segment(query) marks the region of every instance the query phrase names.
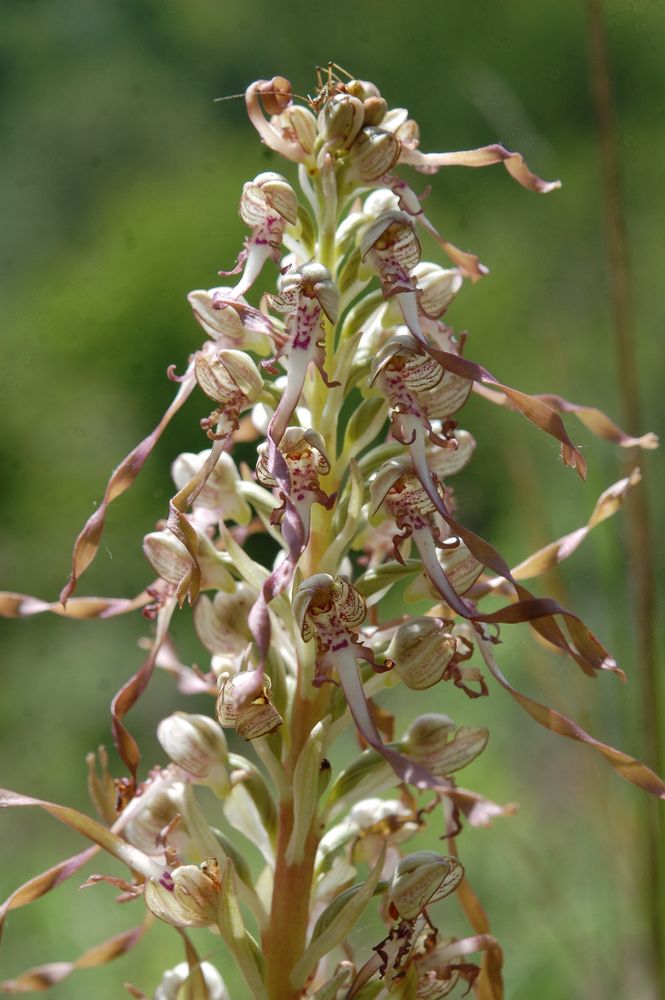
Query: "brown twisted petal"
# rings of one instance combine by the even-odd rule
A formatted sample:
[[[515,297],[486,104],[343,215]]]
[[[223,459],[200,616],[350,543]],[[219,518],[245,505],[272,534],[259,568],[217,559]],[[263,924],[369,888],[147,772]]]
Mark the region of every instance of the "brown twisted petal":
[[[518,183],[529,190],[540,193],[547,193],[562,186],[559,180],[549,182],[545,181],[530,171],[522,155],[508,150],[499,143],[470,150],[440,153],[424,153],[417,149],[405,149],[400,158],[400,162],[411,165],[422,173],[434,173],[444,166],[464,166],[476,168],[501,163]]]
[[[542,402],[558,412],[574,414],[594,435],[625,448],[638,447],[648,450],[656,449],[659,445],[658,435],[652,432],[648,432],[641,436],[635,437],[628,434],[617,425],[603,412],[596,408],[570,402],[561,396],[554,394],[536,394],[533,398]],[[516,408],[510,399],[484,386],[477,386],[476,391],[485,398],[498,405]]]
[[[418,301],[420,309],[429,317],[440,317],[451,303],[463,285],[463,275],[459,269],[445,269],[429,262],[420,262],[415,268],[414,273],[418,283]]]
[[[600,753],[619,774],[633,784],[660,798],[665,800],[665,781],[646,765],[629,755],[592,737],[573,720],[517,691],[508,681],[498,666],[486,642],[480,641],[478,645],[487,667],[498,682],[538,723],[556,734],[587,744]]]
[[[47,602],[32,596],[11,592],[0,592],[0,618],[19,618],[49,612],[65,617],[76,619],[107,618],[131,612],[147,605],[155,598],[144,590],[133,599],[86,597],[70,598],[64,606],[61,601]]]
[[[92,562],[98,551],[104,527],[107,508],[111,502],[121,495],[131,486],[171,419],[185,403],[196,384],[193,371],[194,367],[191,363],[182,379],[175,397],[154,430],[129,453],[113,472],[107,484],[103,499],[95,511],[86,522],[75,542],[72,558],[72,568],[69,579],[60,594],[60,599],[64,607],[74,591],[79,578]]]
[[[99,852],[101,848],[95,844],[53,866],[22,884],[9,895],[0,906],[0,935],[1,935],[7,913],[12,910],[20,908],[29,904],[54,889],[73,875]]]
[[[0,982],[0,992],[9,994],[46,991],[77,970],[103,966],[109,962],[127,953],[137,944],[153,922],[152,914],[147,913],[141,925],[112,937],[89,948],[76,959],[69,962],[52,962],[28,970],[13,979]]]
[[[558,440],[561,444],[561,456],[564,464],[576,469],[581,479],[586,479],[587,463],[580,451],[574,446],[558,413],[536,396],[532,396],[499,382],[494,375],[482,366],[452,353],[440,350],[427,343],[423,337],[421,342],[424,348],[449,371],[462,378],[477,383],[489,384],[506,396],[519,411],[538,427]]]
[[[127,795],[130,799],[136,790],[136,776],[141,757],[138,743],[124,725],[123,721],[125,716],[136,703],[147,687],[155,667],[158,652],[166,639],[170,622],[176,606],[176,597],[169,597],[161,607],[157,617],[156,632],[147,657],[139,668],[119,690],[114,697],[111,704],[112,728],[114,743],[121,758],[130,771],[130,779],[127,785]]]

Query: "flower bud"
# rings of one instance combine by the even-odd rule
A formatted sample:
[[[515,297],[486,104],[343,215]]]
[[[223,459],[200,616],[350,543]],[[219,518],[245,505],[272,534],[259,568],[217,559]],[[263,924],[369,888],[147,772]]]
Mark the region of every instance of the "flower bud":
[[[358,98],[363,102],[372,97],[379,98],[381,97],[380,91],[376,85],[369,81],[357,80],[355,79],[350,81],[346,85],[346,89],[348,93]]]
[[[352,177],[364,182],[370,182],[377,181],[391,170],[398,160],[401,150],[401,143],[393,133],[374,126],[366,126],[359,133],[350,151],[350,169]]]
[[[395,671],[408,688],[415,690],[423,690],[431,687],[442,679],[449,664],[456,651],[456,639],[446,631],[446,626],[443,620],[430,617],[418,617],[399,626],[387,650],[387,654],[395,663]]]
[[[420,716],[414,721],[400,745],[402,750],[408,757],[421,764],[438,777],[446,777],[465,766],[478,756],[486,746],[489,734],[486,729],[467,727],[456,728],[454,722],[446,715],[433,713]]]
[[[458,268],[445,269],[433,263],[427,262],[419,262],[413,270],[418,283],[418,303],[421,310],[429,317],[440,317],[463,285],[463,277]]]
[[[226,672],[219,675],[219,692],[216,704],[216,715],[221,726],[234,729],[248,741],[274,732],[282,723],[282,717],[270,700],[271,681],[267,675],[261,675],[260,686],[256,687],[259,671],[245,671],[233,676]]]
[[[197,635],[205,647],[213,654],[223,654],[234,657],[243,653],[251,639],[251,634],[247,621],[249,612],[256,599],[256,592],[248,585],[242,582],[236,584],[232,593],[216,593],[212,601],[204,595],[200,597],[194,607],[194,624]]]
[[[169,529],[150,533],[144,537],[143,546],[144,553],[157,575],[168,583],[178,587],[191,570],[193,565],[191,557],[184,545]],[[198,532],[200,549],[199,556],[202,589],[213,588],[228,591],[233,587],[233,580],[228,572],[218,559],[216,553],[209,540],[203,533]]]
[[[235,727],[238,734],[248,741],[269,735],[277,730],[284,723],[281,715],[270,701],[258,699],[239,713]]]
[[[347,93],[339,93],[330,98],[324,105],[318,117],[317,125],[319,133],[330,147],[348,149],[351,145],[362,127],[365,113],[363,102],[357,98]]]
[[[171,760],[191,776],[197,782],[211,787],[219,797],[225,796],[231,787],[226,766],[227,756],[227,745],[223,732],[217,723],[207,716],[177,712],[160,722],[157,728],[157,737],[160,744]]]
[[[431,470],[436,476],[443,480],[460,471],[465,467],[475,451],[476,442],[473,436],[466,430],[456,430],[453,435],[454,439],[457,443],[458,448],[447,448],[433,447],[427,449],[428,463]]]
[[[200,866],[193,865],[181,865],[159,883],[152,879],[145,884],[145,901],[151,912],[160,919],[174,926],[205,927],[217,924],[222,880],[219,863],[216,858],[210,857],[205,859]]]
[[[378,798],[368,798],[355,804],[350,811],[349,820],[356,830],[356,840],[353,852],[353,858],[358,861],[363,860],[375,863],[382,844],[394,845],[404,842],[416,834],[420,827],[416,814],[399,800],[386,800]]]
[[[243,222],[251,228],[263,225],[268,215],[275,213],[287,222],[293,224],[297,223],[298,209],[297,198],[294,190],[284,177],[274,172],[266,172],[259,175],[252,181],[244,185],[240,203],[240,215]]]
[[[440,978],[435,970],[430,970],[420,977],[416,987],[415,1000],[442,1000],[450,994],[459,981],[460,976],[459,971],[451,966],[449,974],[444,978]]]
[[[464,876],[464,870],[457,858],[441,856],[429,851],[421,851],[408,855],[401,859],[395,870],[389,892],[391,902],[401,917],[408,920],[416,919],[426,906],[443,898],[456,889]]]
[[[191,568],[192,562],[185,546],[173,534],[170,530],[165,530],[146,534],[143,543],[143,551],[150,564],[159,577],[169,583],[177,585]]]
[[[207,396],[219,403],[226,403],[236,399],[240,393],[249,403],[254,403],[258,398],[263,388],[263,380],[255,364],[249,356],[243,352],[230,349],[222,349],[213,354],[198,353],[195,364],[195,375],[198,383]]]
[[[463,595],[472,587],[483,571],[483,566],[470,552],[464,543],[460,542],[456,548],[447,549],[438,556],[449,581],[458,594]]]
[[[473,382],[446,370],[443,377],[435,387],[424,391],[421,398],[423,406],[429,419],[447,419],[459,411],[465,404],[468,399],[473,387]]]
[[[186,785],[180,780],[174,780],[167,769],[151,781],[139,796],[135,797],[126,809],[126,824],[124,830],[124,835],[128,842],[150,856],[164,856],[163,834],[171,825],[177,816],[182,817],[169,836],[169,844],[179,852],[186,849],[189,836],[189,832],[185,815],[187,811],[186,798]]]
[[[381,124],[385,116],[388,109],[387,102],[381,96],[369,96],[363,101],[364,111],[364,119],[363,124],[366,126],[377,126]]]
[[[153,1000],[186,1000],[189,995],[190,968],[188,962],[183,962],[164,973],[161,981],[154,994]],[[208,1000],[230,1000],[230,996],[219,972],[210,962],[202,961],[199,966],[207,991]]]

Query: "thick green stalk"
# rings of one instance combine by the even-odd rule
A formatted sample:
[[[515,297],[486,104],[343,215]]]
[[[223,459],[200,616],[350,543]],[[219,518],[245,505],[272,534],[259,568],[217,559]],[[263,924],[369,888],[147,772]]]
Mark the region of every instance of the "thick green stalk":
[[[314,726],[327,714],[330,697],[330,685],[316,688],[298,683],[290,719],[291,741],[290,751],[284,763],[286,783],[280,800],[278,838],[270,920],[263,942],[266,965],[266,988],[270,1000],[298,1000],[304,984],[292,984],[291,975],[306,946],[315,858],[320,837],[319,820],[315,816],[301,860],[291,864],[287,861],[287,849],[294,824],[292,780],[298,758]],[[335,426],[324,427],[322,420],[328,389],[317,372],[310,372],[306,391],[312,418],[312,427],[324,436],[332,469],[326,480],[326,488],[335,491],[338,481]],[[317,504],[312,507],[310,538],[307,548],[300,560],[300,567],[305,578],[316,573],[332,540],[332,512]],[[329,189],[326,197],[320,188],[320,215],[321,225],[318,243],[318,260],[335,276],[336,258],[335,234],[336,222],[336,200]],[[326,361],[330,367],[334,343],[334,325],[326,321],[325,326]],[[328,189],[335,175],[328,173]]]

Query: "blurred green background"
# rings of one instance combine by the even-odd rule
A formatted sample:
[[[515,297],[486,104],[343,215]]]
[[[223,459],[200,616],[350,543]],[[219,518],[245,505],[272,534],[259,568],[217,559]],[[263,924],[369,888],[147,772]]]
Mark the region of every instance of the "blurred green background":
[[[314,66],[330,59],[378,84],[391,105],[406,105],[420,123],[423,150],[467,148],[498,140],[525,153],[530,166],[544,178],[561,177],[564,189],[542,198],[519,188],[500,167],[479,171],[449,170],[433,178],[428,214],[449,239],[478,253],[493,273],[460,296],[449,316],[455,327],[470,330],[468,354],[525,391],[553,391],[621,416],[618,371],[612,329],[597,142],[589,93],[585,5],[554,2],[312,2],[272,3],[267,0],[3,0],[0,4],[0,175],[3,435],[0,439],[2,587],[54,600],[68,572],[72,540],[98,500],[110,470],[156,422],[174,391],[165,366],[182,363],[201,340],[184,294],[217,284],[216,271],[231,266],[245,232],[236,212],[242,183],[264,169],[291,170],[260,145],[239,100],[213,104],[213,98],[241,92],[252,79],[283,73],[301,94],[314,88]],[[647,958],[646,798],[587,749],[545,733],[494,685],[489,699],[468,703],[458,692],[440,688],[422,704],[392,702],[400,717],[436,707],[462,722],[490,726],[490,749],[464,774],[464,782],[497,800],[520,802],[517,817],[462,836],[460,851],[506,953],[507,999],[654,1000],[660,995]],[[145,621],[139,617],[84,624],[47,616],[2,624],[3,667],[0,709],[0,784],[86,809],[84,754],[109,739],[108,701],[138,664]],[[632,273],[644,430],[657,430],[662,411],[663,239],[662,178],[665,136],[662,58],[665,24],[658,3],[606,3]],[[551,538],[584,524],[598,493],[625,472],[625,456],[569,419],[572,437],[583,446],[591,469],[585,485],[559,463],[556,445],[515,415],[477,400],[464,413],[479,444],[474,464],[457,486],[464,519],[498,545],[512,564]],[[627,569],[625,516],[600,526],[565,568],[537,588],[566,598],[614,652],[629,676],[626,688],[610,676],[591,682],[571,664],[543,653],[522,630],[505,631],[499,662],[518,687],[567,712],[597,736],[639,756],[644,754],[640,675]],[[180,451],[202,449],[199,398],[182,411],[129,494],[112,508],[100,554],[79,592],[133,596],[151,578],[138,542],[167,508],[170,460]],[[139,922],[138,907],[117,907],[107,886],[79,894],[76,880],[10,918],[0,954],[0,978],[42,961],[71,959],[101,938]],[[1,815],[0,894],[79,847],[77,837],[40,812],[24,810]],[[101,971],[80,972],[52,991],[56,998],[118,998],[127,979],[151,993],[164,969],[182,958],[177,938],[161,926],[132,954]],[[152,734],[159,718],[177,708],[211,711],[208,702],[182,704],[169,679],[160,675],[129,719],[149,762],[164,760]],[[646,455],[655,540],[663,536],[658,454]],[[176,628],[186,658],[201,658],[183,614]]]

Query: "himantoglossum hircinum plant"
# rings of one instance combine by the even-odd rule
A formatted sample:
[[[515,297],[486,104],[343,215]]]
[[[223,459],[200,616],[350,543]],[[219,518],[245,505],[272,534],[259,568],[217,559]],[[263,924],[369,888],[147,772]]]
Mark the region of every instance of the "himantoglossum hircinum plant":
[[[406,167],[430,175],[444,167],[501,164],[527,191],[546,193],[560,186],[532,174],[521,155],[498,145],[438,155],[421,151],[417,124],[403,108],[390,108],[375,84],[328,72],[311,98],[298,100],[284,77],[252,83],[245,94],[250,119],[267,147],[285,159],[284,174],[265,171],[243,185],[239,213],[249,232],[235,265],[222,272],[225,284],[188,295],[204,337],[177,381],[177,395],[157,427],[113,472],[102,502],[76,540],[71,576],[56,607],[23,595],[2,594],[2,613],[21,617],[49,609],[77,618],[113,616],[140,608],[155,623],[146,660],[112,701],[113,736],[127,774],[113,779],[105,751],[88,759],[90,792],[100,820],[52,803],[3,790],[4,806],[39,806],[92,841],[91,846],[20,887],[3,903],[1,918],[73,876],[102,849],[127,864],[127,880],[93,873],[84,885],[107,881],[142,914],[135,929],[96,946],[75,961],[44,965],[1,985],[6,993],[45,989],[82,965],[101,964],[133,947],[155,918],[173,926],[184,942],[184,964],[170,955],[154,998],[225,998],[224,961],[235,963],[246,984],[242,995],[261,1000],[440,997],[472,988],[485,999],[502,997],[502,952],[469,879],[482,884],[482,871],[465,872],[456,841],[466,824],[485,826],[511,810],[459,785],[458,773],[484,750],[489,736],[484,728],[458,727],[447,714],[446,684],[455,684],[471,698],[487,695],[490,675],[541,725],[599,751],[622,777],[663,798],[665,785],[647,766],[590,736],[572,720],[515,689],[496,663],[502,624],[527,623],[547,646],[568,656],[588,675],[623,672],[586,624],[551,598],[534,595],[525,584],[571,554],[594,526],[615,512],[639,477],[638,471],[604,491],[585,524],[510,568],[491,543],[469,528],[448,484],[473,460],[476,441],[461,420],[470,393],[518,411],[560,443],[563,462],[584,478],[586,463],[564,426],[561,413],[575,413],[594,433],[620,446],[655,447],[654,435],[631,439],[601,413],[554,396],[531,396],[498,380],[444,321],[449,303],[488,269],[440,235],[426,216]],[[202,426],[172,466],[175,491],[160,527],[142,541],[155,580],[133,600],[74,597],[77,582],[97,552],[109,503],[130,486],[170,419],[196,389]],[[172,673],[181,694],[209,693],[209,714],[174,711],[156,731],[170,763],[139,774],[140,753],[124,722],[157,667]],[[187,604],[210,665],[204,669],[183,664],[169,635],[170,618]],[[429,693],[406,731],[394,733],[389,695],[399,685]],[[200,961],[187,929],[206,928],[223,938],[228,958]],[[269,536],[279,553],[269,566],[250,558],[242,543],[257,531]],[[372,910],[385,927],[363,952],[353,932]],[[392,587],[404,583],[417,615],[385,611]],[[338,739],[354,728],[361,750],[344,770],[338,763]],[[446,854],[423,850],[409,843],[428,824],[445,843]],[[449,934],[449,914],[457,902],[469,921],[469,935],[460,939]],[[233,461],[236,441],[256,441],[254,470]],[[266,271],[275,282],[272,295],[254,296],[255,281]],[[212,791],[218,804],[205,814],[199,803],[200,785]],[[260,871],[245,860],[249,841],[263,858]],[[422,258],[440,248],[447,266]],[[491,446],[491,432],[484,428],[478,451]]]

